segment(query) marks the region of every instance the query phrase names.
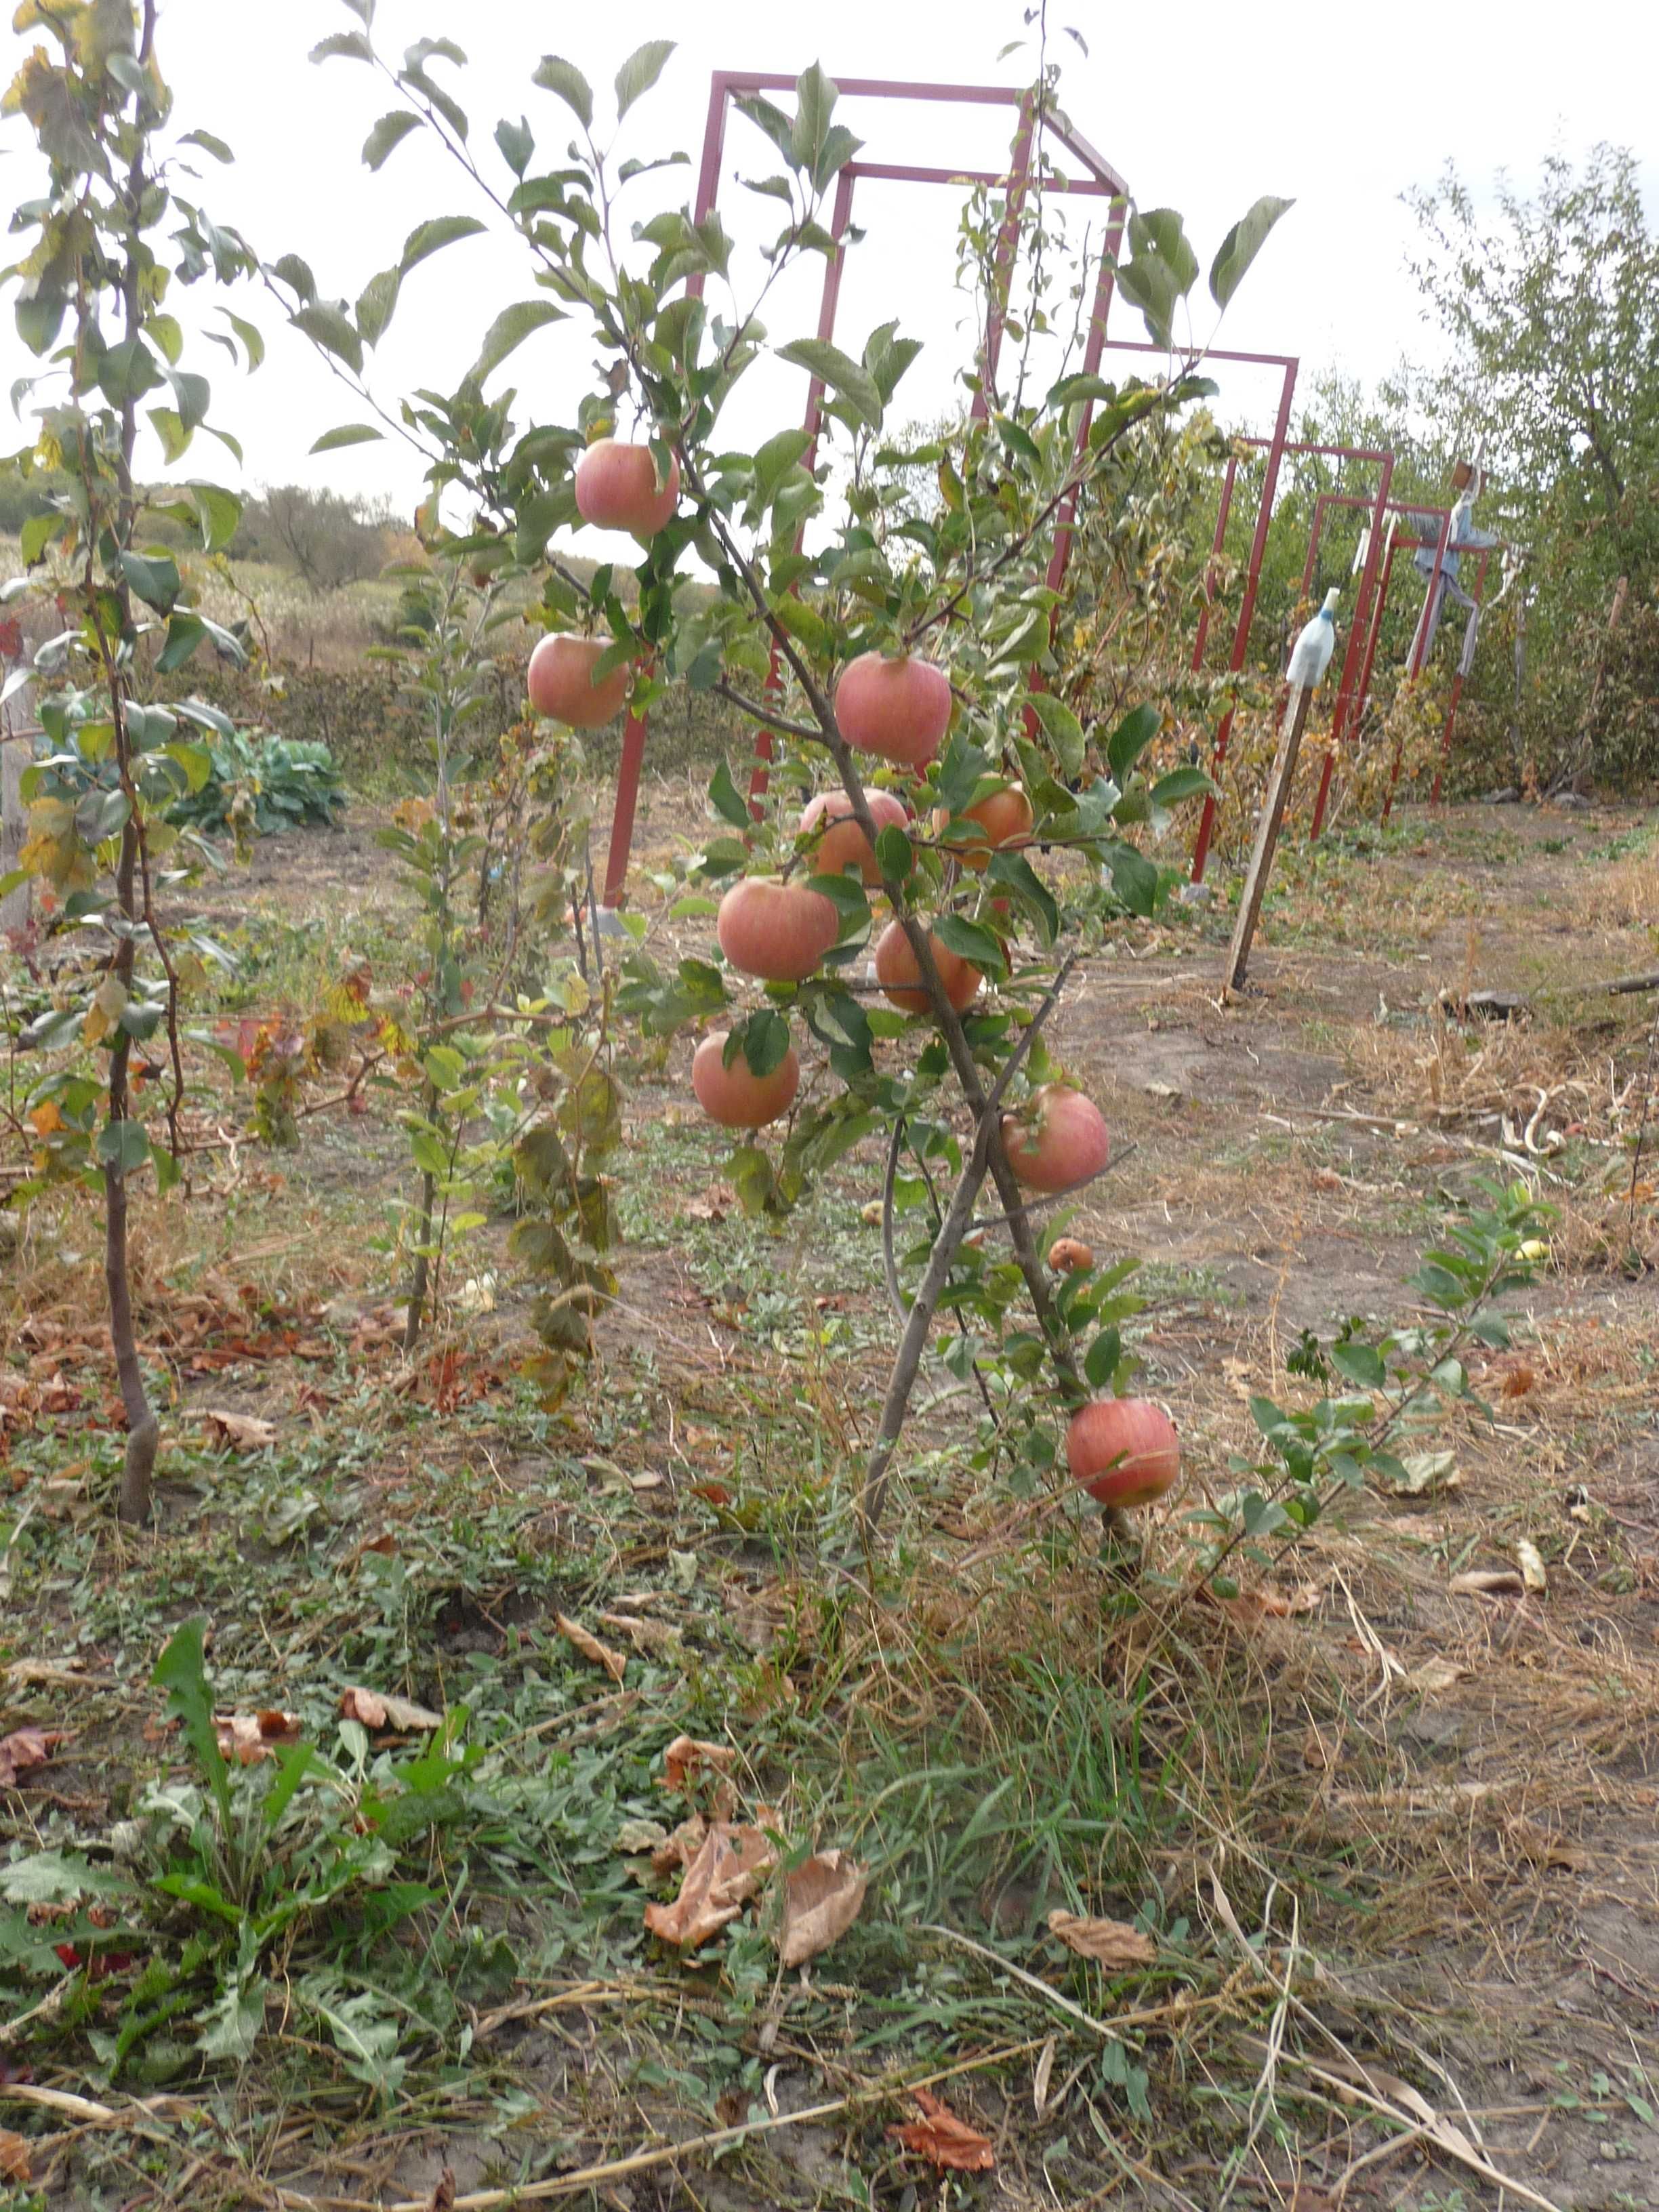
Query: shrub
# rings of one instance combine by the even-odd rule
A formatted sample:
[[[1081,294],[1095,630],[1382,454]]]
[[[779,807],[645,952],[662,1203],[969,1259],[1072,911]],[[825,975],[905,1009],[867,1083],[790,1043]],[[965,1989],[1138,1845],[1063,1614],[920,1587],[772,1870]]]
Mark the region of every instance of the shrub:
[[[272,732],[238,729],[228,737],[216,737],[210,744],[211,773],[201,788],[179,801],[170,811],[174,822],[210,832],[231,828],[240,837],[252,831],[262,836],[307,824],[332,827],[346,804],[339,769],[327,744],[286,738]]]

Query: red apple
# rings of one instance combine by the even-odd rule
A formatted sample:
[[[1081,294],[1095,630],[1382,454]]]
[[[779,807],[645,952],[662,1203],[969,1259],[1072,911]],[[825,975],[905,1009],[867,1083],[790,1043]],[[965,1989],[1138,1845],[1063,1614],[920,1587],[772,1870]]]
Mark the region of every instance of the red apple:
[[[830,898],[798,883],[786,884],[769,878],[752,877],[736,883],[724,895],[718,911],[716,933],[720,949],[729,962],[744,973],[767,981],[801,981],[814,973],[837,938],[840,924],[836,907]]]
[[[586,447],[577,465],[574,484],[578,509],[585,520],[598,526],[627,532],[647,539],[662,529],[673,515],[678,501],[680,481],[678,460],[671,456],[667,483],[658,487],[654,459],[649,447],[603,438]]]
[[[890,922],[878,942],[875,956],[876,979],[891,1004],[908,1012],[927,1012],[932,1005],[914,950],[899,921]],[[951,952],[930,933],[929,944],[949,1002],[960,1013],[976,996],[983,980],[980,971],[962,957]]]
[[[1109,1507],[1126,1508],[1148,1504],[1164,1497],[1177,1480],[1180,1471],[1179,1437],[1175,1424],[1165,1409],[1147,1400],[1103,1398],[1090,1401],[1073,1415],[1067,1427],[1066,1447],[1069,1471],[1095,1500]]]
[[[831,790],[811,798],[800,817],[798,835],[805,837],[822,823],[828,823],[810,854],[814,873],[841,874],[848,866],[858,865],[866,887],[878,886],[882,878],[874,850],[852,815],[852,800],[844,790]],[[878,832],[886,826],[903,827],[909,817],[906,807],[896,795],[881,790],[866,790],[863,796]]]
[[[779,1066],[765,1077],[755,1076],[740,1048],[728,1068],[723,1062],[728,1031],[710,1033],[697,1047],[692,1064],[692,1086],[699,1104],[708,1116],[721,1126],[755,1129],[778,1119],[787,1111],[798,1091],[800,1072],[798,1057],[792,1045]]]
[[[1037,1089],[1017,1112],[1003,1116],[1001,1133],[1007,1159],[1017,1178],[1029,1188],[1053,1194],[1086,1182],[1104,1170],[1109,1153],[1109,1136],[1101,1112],[1085,1095],[1063,1085],[1048,1084]]]
[[[625,703],[631,671],[625,663],[595,680],[593,667],[614,641],[550,633],[539,641],[531,654],[526,678],[530,702],[538,714],[579,729],[598,728],[614,720]]]
[[[870,652],[852,660],[839,679],[835,697],[836,719],[843,738],[854,748],[914,769],[924,768],[935,754],[950,721],[952,701],[948,675],[932,664],[908,655],[891,659]]]
[[[986,868],[991,850],[1028,837],[1034,825],[1034,811],[1021,783],[1015,781],[1006,785],[965,809],[960,819],[976,824],[981,835],[959,830],[943,847],[959,859],[963,866],[977,872]],[[951,817],[945,809],[936,811],[933,819],[935,836],[943,840]]]

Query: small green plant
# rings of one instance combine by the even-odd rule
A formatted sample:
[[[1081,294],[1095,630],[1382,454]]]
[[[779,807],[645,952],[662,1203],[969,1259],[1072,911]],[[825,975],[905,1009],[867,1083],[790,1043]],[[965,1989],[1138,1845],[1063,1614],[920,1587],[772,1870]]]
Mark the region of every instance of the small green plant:
[[[1221,1595],[1237,1595],[1237,1585],[1220,1571],[1236,1553],[1265,1561],[1264,1543],[1305,1533],[1342,1492],[1360,1488],[1371,1475],[1407,1490],[1413,1477],[1400,1450],[1460,1405],[1491,1418],[1471,1383],[1465,1357],[1473,1344],[1501,1350],[1510,1343],[1509,1326],[1496,1301],[1533,1281],[1545,1249],[1540,1235],[1553,1216],[1524,1184],[1516,1182],[1447,1221],[1443,1242],[1425,1253],[1410,1280],[1429,1316],[1411,1326],[1376,1331],[1352,1316],[1325,1343],[1306,1329],[1285,1363],[1288,1372],[1322,1389],[1324,1395],[1298,1408],[1262,1395],[1251,1398],[1251,1413],[1265,1448],[1260,1458],[1232,1460],[1233,1495],[1190,1516],[1191,1525],[1212,1537],[1204,1570]]]

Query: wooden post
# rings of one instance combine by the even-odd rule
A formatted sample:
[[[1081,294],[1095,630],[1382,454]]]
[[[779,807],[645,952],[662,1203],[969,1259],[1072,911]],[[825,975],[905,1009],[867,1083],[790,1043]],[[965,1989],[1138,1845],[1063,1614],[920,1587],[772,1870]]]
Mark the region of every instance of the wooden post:
[[[1259,917],[1272,861],[1291,791],[1304,732],[1315,694],[1312,687],[1295,686],[1263,799],[1224,977],[1224,997],[1235,990],[1244,980],[1251,942]]]

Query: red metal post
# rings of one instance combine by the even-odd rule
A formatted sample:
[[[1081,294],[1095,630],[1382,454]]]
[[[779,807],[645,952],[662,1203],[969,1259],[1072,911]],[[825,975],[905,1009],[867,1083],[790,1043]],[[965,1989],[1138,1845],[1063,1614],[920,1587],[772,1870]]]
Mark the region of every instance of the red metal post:
[[[1370,531],[1370,536],[1342,665],[1329,739],[1316,796],[1310,835],[1316,839],[1322,833],[1337,750],[1346,724],[1349,707],[1354,696],[1353,680],[1359,661],[1370,598],[1376,579],[1395,463],[1395,454],[1390,451],[1383,457]]]
[[[1260,576],[1282,457],[1286,445],[1298,362],[1289,357],[1285,362],[1282,392],[1266,469],[1255,531],[1252,544],[1243,598],[1228,664],[1230,672],[1237,673],[1243,666],[1260,582]],[[1216,811],[1215,793],[1206,795],[1199,830],[1190,878],[1195,884],[1201,882],[1212,839]],[[1236,710],[1230,703],[1217,730],[1212,763],[1218,767],[1224,757]]]

